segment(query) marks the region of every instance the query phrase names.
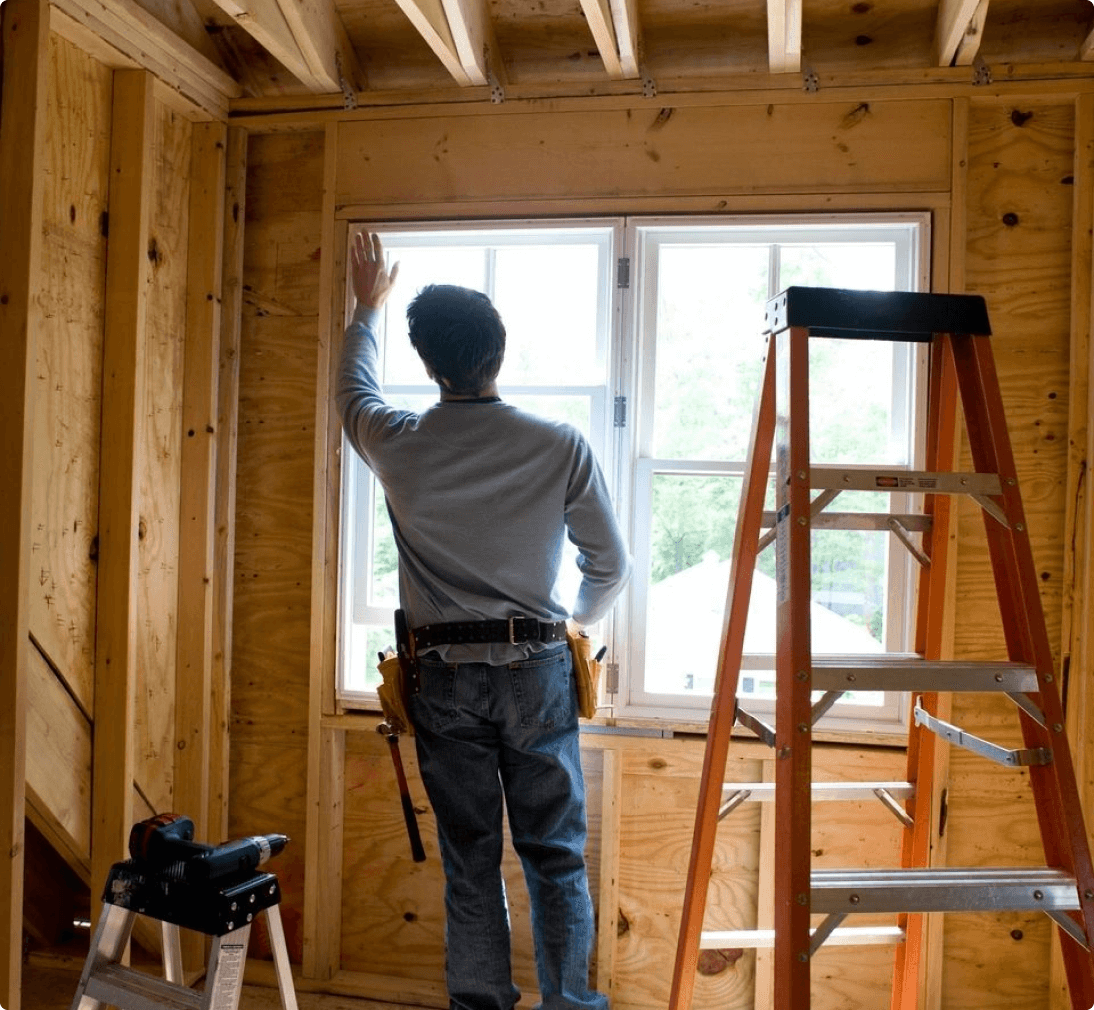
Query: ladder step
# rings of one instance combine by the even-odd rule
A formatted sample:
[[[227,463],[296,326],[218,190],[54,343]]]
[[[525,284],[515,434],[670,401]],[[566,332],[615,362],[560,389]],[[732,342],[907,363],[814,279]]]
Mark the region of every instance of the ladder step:
[[[1060,912],[1080,909],[1075,879],[1063,871],[1050,868],[946,868],[931,869],[818,870],[811,873],[811,912],[840,914],[888,912],[1031,911]]]
[[[765,332],[777,332],[788,327],[807,327],[811,335],[912,342],[928,342],[935,333],[990,334],[991,329],[985,302],[981,296],[916,292],[874,291],[802,286],[790,286],[768,301],[765,314]]]
[[[879,792],[886,792],[895,799],[905,799],[914,796],[915,788],[911,783],[905,782],[812,782],[812,798],[814,802],[829,801],[850,801],[875,799]],[[775,797],[775,782],[747,783],[725,782],[723,786],[723,798],[741,792],[749,794],[743,799],[754,802],[772,802]]]
[[[124,1010],[200,1010],[203,1000],[203,994],[123,966],[111,963],[99,967],[90,975],[84,995]]]
[[[1026,664],[1003,662],[929,661],[914,656],[879,653],[853,656],[814,656],[812,662],[812,688],[821,691],[851,690],[862,691],[884,691],[1037,693],[1040,689],[1035,670]]]
[[[877,925],[876,926],[838,927],[831,932],[825,941],[826,945],[857,946],[898,944],[905,940],[904,930],[898,926]],[[775,929],[755,929],[753,930],[705,931],[700,934],[700,949],[731,949],[735,948],[758,949],[774,948]]]
[[[851,468],[828,465],[810,467],[810,486],[814,489],[950,494],[965,494],[977,496],[1000,496],[1002,491],[999,475],[994,473],[918,471],[896,468]]]

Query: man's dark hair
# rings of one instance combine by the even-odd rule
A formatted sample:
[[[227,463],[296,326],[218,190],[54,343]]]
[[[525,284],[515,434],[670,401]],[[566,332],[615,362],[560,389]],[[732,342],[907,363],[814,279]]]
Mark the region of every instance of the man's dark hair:
[[[407,307],[410,341],[430,371],[454,393],[460,395],[474,395],[486,387],[500,371],[505,348],[505,329],[499,314],[487,296],[478,291],[454,285],[437,284],[424,287]]]

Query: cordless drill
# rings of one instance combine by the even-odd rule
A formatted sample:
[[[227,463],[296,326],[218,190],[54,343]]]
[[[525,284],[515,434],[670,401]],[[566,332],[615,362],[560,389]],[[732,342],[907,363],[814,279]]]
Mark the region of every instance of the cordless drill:
[[[225,842],[214,846],[193,841],[194,827],[191,818],[165,812],[134,824],[129,837],[129,851],[132,859],[163,876],[193,884],[202,884],[251,874],[271,857],[282,851],[290,839],[282,834],[254,836]]]

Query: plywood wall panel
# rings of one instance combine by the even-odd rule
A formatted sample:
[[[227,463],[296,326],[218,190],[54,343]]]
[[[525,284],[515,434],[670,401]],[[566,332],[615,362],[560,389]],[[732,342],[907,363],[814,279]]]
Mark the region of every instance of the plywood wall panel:
[[[396,781],[387,743],[378,734],[365,732],[348,734],[345,771],[342,962],[345,969],[399,978],[422,979],[444,984],[444,879],[437,848],[435,820],[418,773],[412,738],[403,740],[400,749],[427,857],[425,863],[412,862]],[[521,894],[511,892],[510,897],[521,901]]]
[[[1067,465],[1067,383],[1070,349],[1072,194],[1074,114],[1071,104],[973,102],[970,106],[965,274],[968,289],[986,296],[994,333],[992,341],[1052,647],[1059,656],[1064,559]],[[955,748],[951,760],[947,826],[948,860],[953,865],[1044,865],[1026,772],[1010,772]],[[944,925],[943,1007],[1042,1006],[1048,969],[1047,929],[1036,923],[1015,942],[1007,918],[948,916]],[[1006,654],[982,521],[974,508],[962,505],[956,591],[963,604],[954,644],[959,655],[992,659]],[[968,731],[1008,746],[1020,746],[1017,715],[1009,700],[961,695],[955,697],[953,720]]]
[[[42,325],[38,331],[32,562],[30,626],[33,635],[85,709],[92,709],[98,506],[101,377],[106,243],[103,216],[107,208],[112,84],[111,71],[55,35],[51,38],[47,123],[47,160],[44,170],[43,300]]]
[[[564,198],[574,195],[622,197],[750,193],[929,191],[949,188],[949,103],[944,101],[908,101],[801,106],[743,106],[732,108],[646,108],[581,112],[545,112],[346,123],[339,128],[338,204],[451,201],[454,206],[508,198]],[[776,153],[788,137],[795,138],[792,158]],[[898,144],[902,158],[891,157]]]
[[[248,149],[238,413],[231,707],[229,832],[234,835],[273,831],[289,834],[293,840],[275,866],[284,891],[282,910],[291,958],[298,963],[302,959],[305,849],[312,507],[318,292],[318,240],[322,199],[322,136],[254,137]],[[261,936],[253,943],[263,952]]]
[[[74,852],[85,859],[90,858],[91,812],[91,725],[45,661],[34,647],[28,648],[27,708],[27,785],[32,802],[47,815],[52,829],[61,831]]]

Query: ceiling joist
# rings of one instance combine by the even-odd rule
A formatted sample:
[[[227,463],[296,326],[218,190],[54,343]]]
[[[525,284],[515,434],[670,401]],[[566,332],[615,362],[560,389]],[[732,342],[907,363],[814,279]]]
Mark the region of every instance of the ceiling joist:
[[[488,83],[484,44],[486,33],[485,25],[486,17],[485,4],[480,0],[441,0],[460,64],[471,85],[484,85]]]
[[[971,66],[980,50],[990,0],[981,0],[965,32],[961,37],[953,61],[954,66]]]
[[[396,0],[397,4],[451,75],[458,85],[469,86],[471,82],[462,65],[445,11],[440,0]]]
[[[215,0],[216,5],[245,30],[295,77],[314,93],[344,92],[346,84],[351,90],[362,90],[365,83],[353,49],[331,0]]]
[[[954,65],[960,53],[960,65],[968,65],[972,63],[978,51],[984,23],[987,15],[989,0],[940,0],[936,34],[936,65],[946,67]]]
[[[639,59],[640,46],[636,0],[610,0],[610,8],[615,31],[619,60],[622,70],[622,76],[627,79],[636,79],[640,76]]]
[[[768,50],[769,73],[775,74],[800,72],[801,66],[802,34],[802,0],[767,0]]]
[[[609,0],[581,0],[582,9],[605,67],[606,74],[613,80],[621,80],[624,76],[620,60]]]
[[[1087,61],[1094,60],[1094,31],[1090,31],[1092,32],[1086,37],[1081,46],[1079,52],[1079,56],[1080,60]]]

